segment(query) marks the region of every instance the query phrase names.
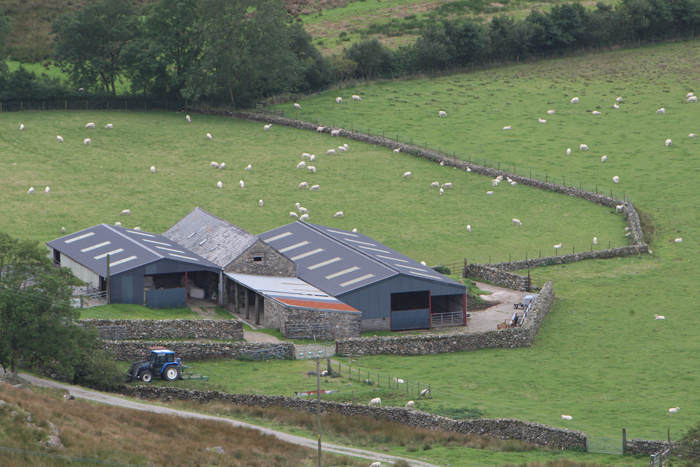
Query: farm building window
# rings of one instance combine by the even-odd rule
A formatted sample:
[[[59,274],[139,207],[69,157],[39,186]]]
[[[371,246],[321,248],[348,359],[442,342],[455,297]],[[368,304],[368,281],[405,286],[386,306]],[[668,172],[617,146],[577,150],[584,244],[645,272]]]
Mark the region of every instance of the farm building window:
[[[247,262],[250,263],[264,263],[267,256],[263,253],[253,253],[252,255],[247,258]]]
[[[254,262],[261,262],[263,261],[263,257],[261,256],[254,256],[253,259]]]
[[[391,311],[417,310],[422,309],[429,309],[429,291],[417,291],[419,292],[395,293],[391,294]]]

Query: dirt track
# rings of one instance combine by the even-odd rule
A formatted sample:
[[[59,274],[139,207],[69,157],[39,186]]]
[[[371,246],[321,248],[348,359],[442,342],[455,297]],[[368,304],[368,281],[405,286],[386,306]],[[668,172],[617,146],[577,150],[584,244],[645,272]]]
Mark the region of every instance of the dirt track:
[[[512,317],[515,303],[520,303],[526,292],[521,292],[503,288],[479,282],[475,282],[479,289],[492,293],[489,295],[482,295],[481,298],[490,301],[498,301],[499,304],[480,311],[470,312],[470,316],[467,320],[467,332],[479,332],[497,330],[497,325]]]

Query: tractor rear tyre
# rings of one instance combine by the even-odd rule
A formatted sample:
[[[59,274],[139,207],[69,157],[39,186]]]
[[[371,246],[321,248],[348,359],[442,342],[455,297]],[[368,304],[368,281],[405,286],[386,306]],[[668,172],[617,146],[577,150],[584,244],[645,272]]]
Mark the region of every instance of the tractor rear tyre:
[[[167,381],[174,381],[178,379],[179,379],[179,372],[180,374],[179,368],[174,365],[169,365],[171,366],[167,367],[163,374],[163,378]]]
[[[153,375],[151,371],[147,370],[146,370],[141,373],[141,380],[142,382],[147,383],[151,382],[153,378]]]

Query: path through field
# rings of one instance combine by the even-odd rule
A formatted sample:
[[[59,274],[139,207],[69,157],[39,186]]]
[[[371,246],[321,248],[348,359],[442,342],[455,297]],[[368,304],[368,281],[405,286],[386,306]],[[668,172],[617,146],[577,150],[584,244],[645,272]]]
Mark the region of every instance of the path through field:
[[[79,387],[42,379],[26,374],[19,374],[22,378],[37,386],[67,390],[75,397],[115,406],[154,413],[205,420],[215,420],[238,427],[246,428],[260,431],[261,433],[274,436],[283,441],[312,449],[318,449],[317,441],[293,435],[228,418],[214,416],[180,410],[134,401],[130,399],[115,396]],[[324,443],[322,447],[324,452],[332,452],[338,454],[347,455],[388,463],[403,459],[413,466],[428,467],[438,467],[433,464],[374,452],[332,444]],[[1,369],[0,373],[5,374]]]
[[[471,316],[468,319],[467,332],[473,332],[492,331],[497,329],[497,325],[512,317],[515,303],[520,303],[526,293],[478,282],[474,282],[480,290],[490,292],[490,295],[482,295],[481,298],[491,301],[497,301],[498,304],[489,308],[480,311],[470,312]]]

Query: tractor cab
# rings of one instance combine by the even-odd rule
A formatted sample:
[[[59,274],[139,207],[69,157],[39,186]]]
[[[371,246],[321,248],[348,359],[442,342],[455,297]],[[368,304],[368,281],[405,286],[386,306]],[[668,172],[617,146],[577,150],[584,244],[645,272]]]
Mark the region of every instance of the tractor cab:
[[[176,361],[174,352],[169,350],[156,350],[152,351],[149,359],[152,365],[152,367],[155,373],[160,374],[163,367],[168,363],[173,363]]]
[[[162,347],[150,347],[151,352],[148,360],[132,363],[127,376],[127,383],[137,379],[145,383],[149,382],[155,377],[161,377],[168,381],[173,381],[181,378],[181,370],[182,364],[180,359],[175,357],[175,353],[171,350],[166,349]]]

